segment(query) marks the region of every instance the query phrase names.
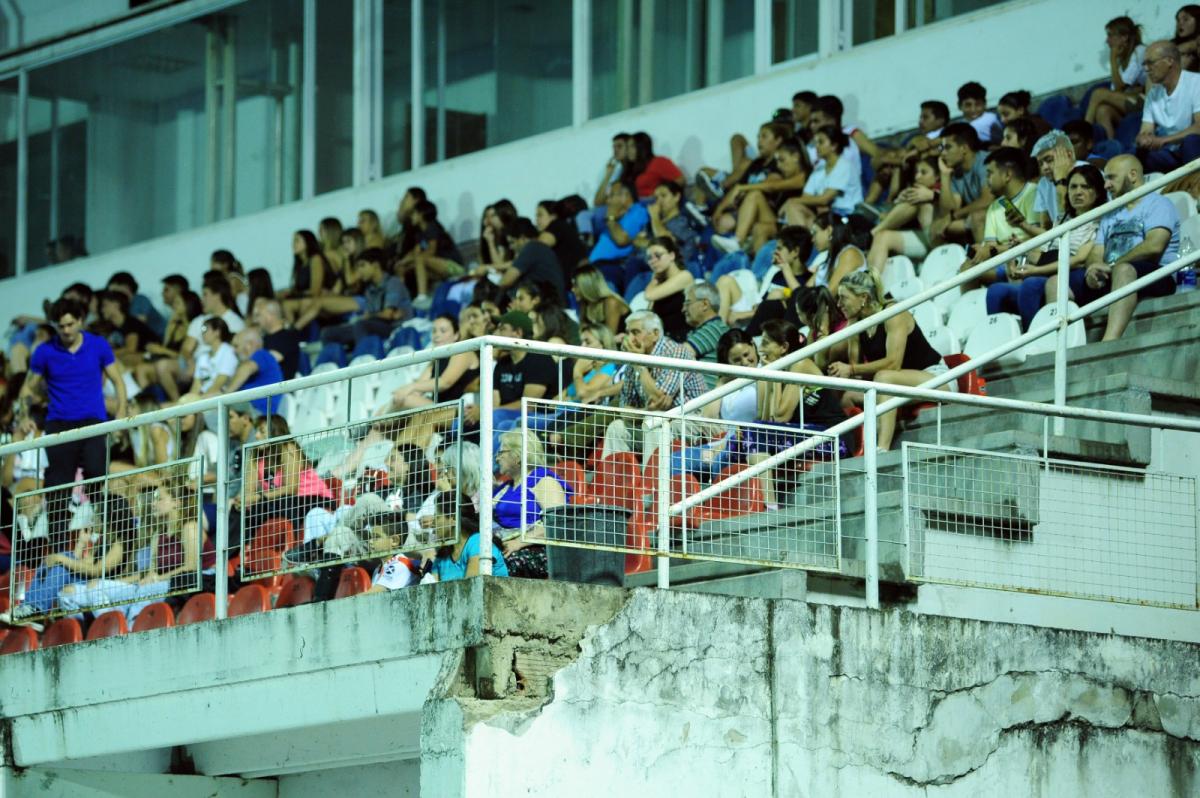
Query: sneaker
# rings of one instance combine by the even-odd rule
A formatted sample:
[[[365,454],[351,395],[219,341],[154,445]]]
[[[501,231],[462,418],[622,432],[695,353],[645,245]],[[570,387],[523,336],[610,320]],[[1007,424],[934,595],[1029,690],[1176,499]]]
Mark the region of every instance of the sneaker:
[[[742,246],[735,236],[729,236],[713,235],[711,238],[712,245],[723,252],[732,253],[741,251]]]
[[[697,183],[701,188],[704,193],[714,200],[719,200],[723,198],[725,194],[724,188],[712,177],[704,172],[699,172],[697,176]]]
[[[27,604],[21,604],[7,612],[0,613],[0,624],[4,624],[14,626],[28,626],[38,633],[42,632],[44,628],[42,624],[32,620],[32,617],[39,614],[39,610],[31,605]]]
[[[433,300],[432,296],[425,294],[421,294],[412,300],[412,305],[415,310],[424,311],[431,309]]]
[[[688,217],[697,225],[701,228],[705,228],[709,224],[709,220],[703,209],[695,203],[689,201],[684,203],[684,210]]]

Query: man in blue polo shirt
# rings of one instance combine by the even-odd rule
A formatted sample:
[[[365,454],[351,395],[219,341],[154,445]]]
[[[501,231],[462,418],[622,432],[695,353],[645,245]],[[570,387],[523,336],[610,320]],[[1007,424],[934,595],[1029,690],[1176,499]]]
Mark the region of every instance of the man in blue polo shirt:
[[[117,417],[125,416],[126,396],[122,374],[107,340],[82,330],[87,311],[85,306],[73,299],[61,298],[52,305],[49,319],[57,328],[59,334],[33,351],[28,375],[19,396],[23,402],[32,401],[44,386],[49,401],[45,433],[51,434],[102,422],[107,418],[103,386],[105,376],[114,384]],[[76,470],[82,468],[84,479],[104,476],[106,467],[105,437],[100,436],[48,447],[44,481],[47,488],[74,482]],[[50,508],[51,533],[63,529],[55,521],[66,522],[67,502],[56,500],[51,504],[63,506]]]
[[[263,345],[263,336],[257,327],[246,327],[234,337],[234,348],[239,360],[239,367],[227,385],[225,391],[232,392],[280,383],[284,380],[281,367],[274,357]],[[278,411],[280,397],[274,396],[253,400],[249,402],[260,415],[269,415],[274,407]]]

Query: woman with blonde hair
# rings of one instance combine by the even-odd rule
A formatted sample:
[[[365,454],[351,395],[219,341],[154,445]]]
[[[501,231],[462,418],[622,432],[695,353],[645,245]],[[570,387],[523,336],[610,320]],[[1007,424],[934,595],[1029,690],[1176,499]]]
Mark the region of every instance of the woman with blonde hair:
[[[373,209],[364,209],[359,211],[357,218],[357,226],[363,237],[364,244],[363,248],[386,248],[386,241],[378,214]]]
[[[615,336],[620,330],[624,319],[630,312],[630,306],[611,289],[601,272],[592,265],[579,267],[573,278],[573,292],[579,305],[579,318],[581,323],[589,322],[603,325]]]
[[[348,291],[352,276],[347,268],[349,262],[345,252],[341,249],[341,239],[343,231],[343,226],[339,220],[333,217],[326,217],[319,222],[318,235],[323,256],[334,274],[332,294],[337,295]]]
[[[540,439],[533,431],[515,430],[500,435],[496,459],[497,472],[505,479],[493,492],[493,514],[495,531],[503,538],[508,538],[503,548],[510,575],[531,578],[547,578],[546,546],[532,541],[546,538],[541,519],[546,510],[567,504],[574,490],[552,470],[546,467],[546,455]],[[522,469],[522,446],[525,450],[525,470]],[[521,539],[522,523],[527,540]]]
[[[849,341],[849,362],[833,362],[826,368],[829,375],[841,378],[863,377],[884,383],[915,387],[948,369],[940,354],[930,345],[911,313],[904,311],[884,321],[876,324]],[[892,302],[884,299],[884,291],[878,277],[868,269],[847,275],[841,282],[837,291],[838,304],[847,322],[851,324],[873,316]],[[879,416],[878,445],[880,450],[890,450],[895,432],[896,414],[894,410]],[[846,401],[861,405],[863,395],[858,392],[846,392]],[[952,381],[945,389],[954,390]]]

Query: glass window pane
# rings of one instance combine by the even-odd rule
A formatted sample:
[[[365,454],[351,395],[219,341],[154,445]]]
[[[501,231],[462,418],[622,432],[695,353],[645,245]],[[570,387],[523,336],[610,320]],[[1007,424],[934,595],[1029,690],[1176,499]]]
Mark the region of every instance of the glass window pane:
[[[777,63],[817,53],[819,44],[819,22],[820,4],[808,0],[775,0],[772,4],[772,62]]]
[[[638,18],[633,0],[592,0],[592,66],[590,108],[590,117],[596,117],[631,108],[635,103],[635,88],[633,81],[638,73],[637,64]]]
[[[907,25],[911,28],[938,21],[998,4],[1006,0],[907,0]]]
[[[314,167],[314,189],[317,194],[350,186],[353,179],[353,69],[354,63],[353,4],[317,2],[315,114],[314,149],[316,155]],[[391,75],[385,71],[385,91]]]
[[[895,31],[895,0],[854,0],[853,13],[853,44],[860,44],[888,36],[893,35]]]
[[[387,0],[384,7],[383,66],[384,81],[383,90],[383,170],[385,175],[395,174],[409,169],[412,143],[411,118],[412,111],[411,12],[411,0]]]
[[[16,79],[0,81],[0,278],[15,275],[16,235],[17,167],[17,113],[18,83]]]
[[[713,82],[723,82],[751,75],[754,69],[754,21],[753,4],[727,0],[722,4],[723,12],[719,80]],[[816,3],[807,2],[804,4],[816,6]]]

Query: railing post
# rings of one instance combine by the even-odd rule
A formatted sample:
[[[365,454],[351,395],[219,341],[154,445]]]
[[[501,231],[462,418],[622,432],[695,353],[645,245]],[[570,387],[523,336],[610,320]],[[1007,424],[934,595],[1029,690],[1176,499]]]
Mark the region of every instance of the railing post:
[[[877,488],[878,484],[877,465],[877,389],[872,388],[866,391],[864,405],[864,425],[863,429],[865,465],[866,469],[864,491],[865,569],[866,586],[865,597],[868,608],[879,609],[878,516]]]
[[[479,412],[479,446],[481,457],[479,492],[480,514],[480,551],[479,572],[480,576],[490,576],[493,572],[493,548],[491,544],[493,525],[492,499],[493,489],[493,474],[495,466],[495,454],[493,450],[493,383],[494,351],[492,345],[484,343],[480,352],[480,381],[478,402]],[[463,426],[460,418],[460,435]]]
[[[657,523],[658,529],[657,586],[661,589],[668,589],[670,585],[670,523],[671,435],[671,425],[668,418],[658,417],[658,427],[653,431],[657,434],[658,466],[656,491],[658,503]]]
[[[1066,370],[1066,359],[1068,326],[1069,267],[1070,258],[1069,243],[1069,234],[1063,233],[1058,242],[1058,265],[1057,276],[1058,288],[1056,304],[1058,328],[1056,341],[1054,383],[1054,405],[1059,406],[1066,406],[1067,377]],[[1065,434],[1065,418],[1057,417],[1054,422],[1054,434],[1060,436]]]
[[[216,519],[215,540],[216,558],[215,588],[216,618],[222,619],[227,617],[228,594],[229,531],[228,471],[230,439],[227,408],[223,402],[216,407],[218,448],[215,491]]]

